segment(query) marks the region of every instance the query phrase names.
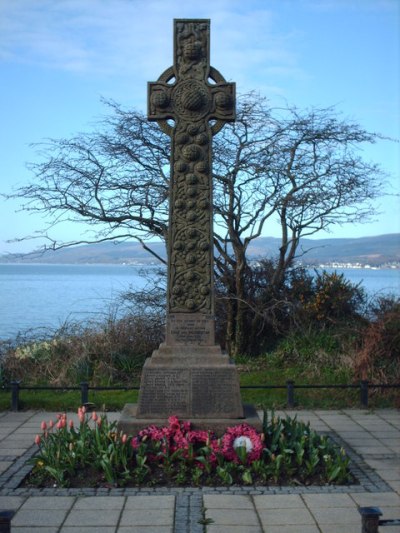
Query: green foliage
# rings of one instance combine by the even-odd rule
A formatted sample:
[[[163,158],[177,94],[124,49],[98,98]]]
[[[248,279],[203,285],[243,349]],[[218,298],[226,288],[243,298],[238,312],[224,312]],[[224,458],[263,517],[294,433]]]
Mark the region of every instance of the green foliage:
[[[330,359],[330,365],[334,365],[334,359],[340,351],[340,340],[331,332],[310,330],[303,333],[292,333],[280,341],[275,352],[275,356],[285,361],[300,362],[304,363],[314,361],[321,362],[321,356],[326,355],[325,359],[325,363]]]
[[[344,451],[338,448],[326,437],[318,435],[307,425],[289,417],[282,419],[264,411],[263,432],[260,437],[253,429],[248,430],[243,426],[228,429],[222,438],[218,439],[209,433],[192,431],[187,423],[178,423],[176,417],[171,417],[169,428],[149,427],[133,440],[122,433],[117,432],[115,423],[109,423],[106,417],[100,417],[94,412],[90,417],[80,407],[78,411],[79,426],[75,427],[65,414],[59,415],[57,422],[42,422],[42,434],[34,439],[40,450],[31,461],[34,466],[28,483],[39,486],[54,485],[62,487],[73,486],[91,478],[94,486],[152,486],[156,484],[183,485],[263,485],[271,483],[305,484],[346,483],[350,482],[349,460]],[[247,445],[235,445],[236,441],[226,440],[228,435],[239,435],[243,430],[250,437],[240,437],[253,445],[247,451]],[[257,448],[257,454],[253,460],[248,460]]]
[[[325,436],[321,436],[311,429],[310,425],[299,421],[295,418],[287,417],[283,419],[272,416],[268,418],[268,413],[264,410],[263,430],[265,437],[265,453],[269,460],[265,462],[267,472],[271,475],[275,482],[282,479],[306,483],[310,476],[319,478],[322,482],[323,478],[331,483],[335,482],[340,484],[349,482],[351,478],[349,471],[349,460],[343,449],[338,449],[334,443]]]
[[[54,480],[57,486],[64,487],[69,485],[70,479],[86,468],[96,469],[101,472],[107,482],[111,484],[118,483],[122,485],[132,476],[127,466],[133,454],[126,435],[117,432],[115,423],[109,423],[106,417],[101,418],[94,412],[89,419],[81,408],[78,415],[80,420],[79,427],[75,428],[71,419],[68,424],[66,414],[58,415],[58,422],[42,422],[42,436],[38,435],[35,440],[39,447],[39,453],[30,461],[34,464],[33,475],[33,481],[39,484],[48,477]]]

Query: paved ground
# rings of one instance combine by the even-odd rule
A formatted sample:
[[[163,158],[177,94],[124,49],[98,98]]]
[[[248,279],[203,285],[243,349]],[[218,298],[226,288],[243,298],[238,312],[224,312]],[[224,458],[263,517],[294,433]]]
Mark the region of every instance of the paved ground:
[[[11,533],[241,533],[358,533],[362,530],[358,506],[380,506],[385,519],[400,518],[400,413],[394,410],[379,410],[372,412],[364,410],[317,411],[295,411],[299,419],[309,421],[314,429],[329,433],[346,447],[354,462],[354,470],[361,484],[348,487],[211,488],[197,489],[19,489],[18,485],[28,470],[24,463],[33,451],[32,443],[42,420],[48,420],[54,414],[33,412],[0,413],[0,510],[14,510]],[[400,526],[379,528],[381,533],[400,533]],[[280,414],[295,414],[288,411]]]

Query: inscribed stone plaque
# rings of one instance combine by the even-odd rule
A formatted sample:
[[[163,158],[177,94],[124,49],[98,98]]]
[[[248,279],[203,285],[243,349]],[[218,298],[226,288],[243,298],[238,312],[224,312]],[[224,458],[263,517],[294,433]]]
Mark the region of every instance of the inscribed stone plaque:
[[[181,368],[177,369],[169,369],[167,368],[160,372],[156,369],[148,369],[143,376],[141,386],[141,397],[138,409],[138,415],[139,417],[141,407],[145,407],[146,416],[150,415],[154,416],[167,413],[179,415],[183,413],[187,413],[190,409],[190,395],[189,391],[190,383],[190,371]]]
[[[212,317],[198,313],[179,313],[175,314],[170,314],[167,323],[167,344],[171,346],[176,345],[186,345],[211,346],[215,344],[214,334],[215,328],[214,320]]]
[[[196,417],[207,416],[234,417],[243,416],[239,384],[235,367],[232,365],[228,366],[224,366],[220,368],[192,368],[191,372],[192,382],[192,416]]]

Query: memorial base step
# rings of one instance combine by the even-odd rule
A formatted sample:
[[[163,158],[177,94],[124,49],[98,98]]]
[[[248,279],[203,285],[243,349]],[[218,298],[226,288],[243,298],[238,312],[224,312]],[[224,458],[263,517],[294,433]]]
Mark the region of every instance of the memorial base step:
[[[262,422],[254,406],[250,404],[243,404],[243,410],[244,416],[240,418],[183,418],[177,417],[182,421],[190,421],[194,430],[208,430],[214,432],[217,436],[221,436],[226,430],[229,427],[245,423],[253,427],[260,432],[262,431]],[[130,403],[125,405],[122,411],[118,424],[118,431],[122,431],[127,434],[132,436],[136,435],[139,431],[151,425],[159,427],[168,426],[168,417],[156,418],[136,418],[137,404]],[[175,413],[171,413],[173,416]]]

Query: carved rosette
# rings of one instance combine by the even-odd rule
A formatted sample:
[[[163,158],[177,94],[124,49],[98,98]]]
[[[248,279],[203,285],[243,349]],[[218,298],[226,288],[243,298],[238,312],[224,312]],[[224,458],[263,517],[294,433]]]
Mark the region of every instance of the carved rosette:
[[[212,221],[211,148],[212,136],[220,130],[226,121],[235,120],[235,85],[226,82],[219,72],[209,66],[209,20],[176,20],[174,38],[174,66],[166,70],[155,83],[149,83],[148,116],[150,120],[157,120],[163,131],[171,136],[172,142],[170,200],[168,313],[200,312],[213,315],[214,311],[213,288],[213,240]],[[168,123],[168,118],[175,121],[174,127]],[[211,127],[209,123],[213,118],[215,122]],[[209,77],[214,83],[208,83]]]

